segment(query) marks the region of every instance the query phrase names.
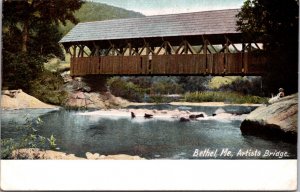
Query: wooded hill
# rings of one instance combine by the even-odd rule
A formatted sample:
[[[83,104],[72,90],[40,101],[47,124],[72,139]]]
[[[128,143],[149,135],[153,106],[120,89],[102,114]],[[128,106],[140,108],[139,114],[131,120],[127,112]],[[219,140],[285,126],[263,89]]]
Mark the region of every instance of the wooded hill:
[[[90,2],[85,2],[79,10],[75,12],[75,17],[78,18],[79,22],[83,22],[96,21],[106,20],[124,18],[143,17],[144,15],[140,13],[108,5],[100,3]],[[66,26],[60,25],[60,30],[63,34],[64,35],[74,27],[74,26],[75,25],[68,21]]]

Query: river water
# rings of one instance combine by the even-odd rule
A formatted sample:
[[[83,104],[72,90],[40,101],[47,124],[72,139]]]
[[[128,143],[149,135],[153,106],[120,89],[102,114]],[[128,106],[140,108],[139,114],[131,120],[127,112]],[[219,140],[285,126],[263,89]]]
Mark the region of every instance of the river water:
[[[1,138],[19,138],[22,134],[21,128],[26,122],[26,118],[30,121],[39,117],[44,122],[37,129],[39,135],[49,137],[53,134],[56,139],[56,143],[60,151],[68,153],[72,153],[78,156],[85,157],[86,152],[98,153],[106,155],[119,154],[138,155],[147,159],[280,159],[275,155],[263,155],[267,152],[278,152],[277,155],[285,153],[284,159],[296,159],[296,144],[292,144],[276,140],[269,140],[252,136],[242,136],[240,129],[241,120],[220,120],[216,119],[193,121],[182,123],[177,120],[167,119],[146,119],[140,118],[132,120],[129,113],[128,117],[112,116],[111,117],[82,115],[82,111],[71,111],[62,109],[58,110],[26,109],[22,110],[2,111],[1,120]],[[129,108],[163,109],[172,110],[174,109],[204,112],[208,115],[213,114],[218,107],[198,107],[162,105],[152,105],[148,106],[130,106]],[[252,111],[254,107],[231,106],[221,107],[227,112],[240,114]],[[232,155],[221,154],[221,152],[226,150],[231,152]]]

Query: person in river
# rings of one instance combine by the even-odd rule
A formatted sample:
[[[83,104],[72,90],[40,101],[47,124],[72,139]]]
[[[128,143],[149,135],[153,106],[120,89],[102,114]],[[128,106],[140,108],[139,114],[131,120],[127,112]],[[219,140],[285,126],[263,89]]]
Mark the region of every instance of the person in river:
[[[136,116],[132,111],[131,113],[131,117],[132,119],[136,117]]]

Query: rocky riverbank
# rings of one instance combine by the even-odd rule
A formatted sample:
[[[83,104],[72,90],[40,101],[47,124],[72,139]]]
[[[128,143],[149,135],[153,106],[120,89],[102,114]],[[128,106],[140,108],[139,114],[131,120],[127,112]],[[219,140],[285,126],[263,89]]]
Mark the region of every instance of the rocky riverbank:
[[[294,95],[287,96],[278,100],[270,105],[262,106],[250,113],[242,123],[240,128],[243,134],[248,135],[253,135],[260,136],[268,138],[276,138],[284,140],[293,143],[297,142],[297,132],[298,124],[297,126],[298,118],[298,94],[292,94]]]
[[[106,79],[98,79],[95,77],[84,77],[86,78],[79,77],[73,78],[67,73],[62,75],[65,83],[63,88],[68,94],[68,98],[65,104],[66,107],[75,108],[88,108],[101,109],[118,108],[127,106],[129,102],[126,100],[119,97],[116,97],[110,93],[107,89],[105,85]]]
[[[43,150],[36,148],[24,148],[26,149],[21,149],[15,150],[12,152],[11,157],[13,159],[26,159],[53,160],[143,160],[145,159],[138,156],[132,156],[123,154],[113,155],[107,155],[107,156],[96,153],[95,154],[88,152],[86,154],[86,158],[80,157],[78,157],[73,154],[67,154],[63,152],[56,151],[50,150]]]
[[[28,108],[33,109],[37,108],[42,109],[48,109],[59,108],[56,106],[47,104],[39,100],[34,97],[27,94],[20,89],[16,90],[3,90],[1,93],[1,108],[6,110],[9,109],[21,109]]]

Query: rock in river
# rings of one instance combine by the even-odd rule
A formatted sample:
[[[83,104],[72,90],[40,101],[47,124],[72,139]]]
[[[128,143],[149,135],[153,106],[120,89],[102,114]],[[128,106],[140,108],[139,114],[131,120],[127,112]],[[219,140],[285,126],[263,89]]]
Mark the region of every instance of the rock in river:
[[[268,138],[277,138],[294,143],[297,141],[297,125],[298,103],[298,94],[292,94],[294,95],[287,96],[267,106],[262,106],[256,109],[248,115],[246,119],[242,123],[240,129],[244,135],[251,135],[262,136]]]

